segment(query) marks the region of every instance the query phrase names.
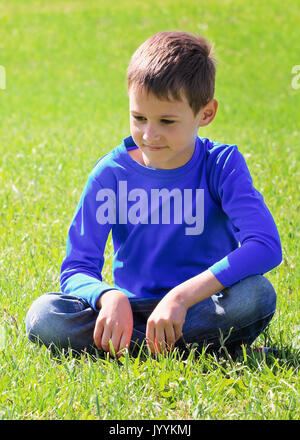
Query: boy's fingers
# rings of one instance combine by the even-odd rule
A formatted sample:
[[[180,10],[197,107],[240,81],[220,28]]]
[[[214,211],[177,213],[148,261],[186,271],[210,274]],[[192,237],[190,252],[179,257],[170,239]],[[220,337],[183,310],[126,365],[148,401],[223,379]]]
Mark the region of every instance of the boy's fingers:
[[[165,351],[166,349],[165,334],[164,327],[158,327],[158,325],[155,329],[155,332],[154,343],[156,351],[160,353]]]
[[[103,331],[104,330],[103,325],[102,325],[98,323],[95,327],[94,330],[93,336],[94,342],[97,347],[97,348],[101,348],[101,342]]]
[[[152,354],[165,352],[167,348],[172,347],[176,341],[175,338],[175,332],[173,326],[169,324],[165,327],[161,325],[154,326],[154,324],[148,324],[146,335],[147,343],[152,353]]]
[[[154,343],[155,342],[151,339],[147,339],[147,344],[152,354],[155,354],[156,350]]]
[[[146,338],[147,344],[152,354],[156,353],[155,352],[154,339],[154,328],[152,324],[148,322],[146,332]]]
[[[110,339],[109,346],[109,350],[111,355],[115,355],[119,350],[120,345],[120,341],[122,334],[119,332],[113,332],[113,333]],[[111,346],[112,344],[112,348]],[[112,349],[113,346],[113,350]],[[112,351],[114,350],[114,352]]]
[[[111,338],[111,332],[108,327],[107,325],[104,329],[101,340],[101,345],[100,347],[105,351],[110,351],[110,348],[109,341]]]
[[[120,351],[125,348],[128,347],[129,347],[131,338],[131,336],[124,332],[121,337],[118,351]]]
[[[167,345],[168,348],[172,348],[176,341],[175,337],[175,333],[173,325],[168,325],[165,329],[165,334]]]

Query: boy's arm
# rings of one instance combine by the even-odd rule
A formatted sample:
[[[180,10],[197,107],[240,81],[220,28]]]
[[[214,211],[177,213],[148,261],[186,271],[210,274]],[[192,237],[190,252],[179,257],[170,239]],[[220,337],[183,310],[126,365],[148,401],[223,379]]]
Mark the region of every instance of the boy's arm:
[[[282,254],[280,238],[275,222],[262,196],[253,185],[253,181],[244,158],[235,145],[229,147],[209,159],[210,163],[209,171],[210,187],[213,195],[227,216],[241,245],[208,268],[224,286],[229,287],[240,280],[252,275],[263,274],[275,268],[282,260]]]
[[[102,187],[90,176],[78,205],[68,233],[66,256],[61,266],[61,288],[62,292],[85,298],[92,308],[99,313],[96,321],[93,335],[95,344],[98,348],[119,356],[122,349],[129,346],[133,328],[133,320],[130,302],[124,293],[102,281],[101,273],[104,262],[104,250],[111,227],[110,223],[100,224],[97,220],[97,193]]]
[[[115,287],[103,282],[101,274],[104,262],[104,250],[111,227],[109,223],[103,224],[99,224],[97,220],[97,194],[101,187],[96,180],[90,176],[84,189],[68,232],[66,256],[61,266],[61,270],[60,283],[62,292],[77,296],[85,299],[95,311],[98,311],[97,306],[97,302],[100,295],[107,290],[113,289]]]

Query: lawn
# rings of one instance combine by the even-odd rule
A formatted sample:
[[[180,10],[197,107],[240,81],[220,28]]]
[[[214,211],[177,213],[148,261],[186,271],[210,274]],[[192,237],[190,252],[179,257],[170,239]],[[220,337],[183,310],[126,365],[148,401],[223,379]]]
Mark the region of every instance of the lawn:
[[[300,13],[300,2],[274,0],[267,2],[234,0],[191,1],[117,0],[110,2],[91,0],[49,1],[12,0],[0,3],[0,147],[1,151],[0,174],[0,253],[0,419],[212,419],[299,420],[299,266],[299,154],[300,88],[292,73],[293,67],[300,64],[298,17]],[[126,69],[131,55],[138,45],[154,32],[175,29],[203,34],[214,43],[218,66],[216,93],[220,108],[213,124],[203,128],[199,134],[224,143],[236,143],[246,159],[256,187],[261,192],[278,226],[283,248],[283,262],[267,275],[277,291],[277,310],[270,327],[256,342],[255,346],[266,345],[278,349],[278,355],[262,356],[254,352],[232,360],[224,350],[219,358],[202,352],[196,359],[193,352],[183,361],[176,352],[166,357],[134,359],[127,355],[119,362],[88,357],[51,356],[46,349],[29,344],[26,337],[24,318],[33,300],[43,293],[59,290],[59,270],[65,251],[67,230],[89,172],[100,157],[119,144],[129,133],[128,102],[126,86]],[[106,263],[103,274],[106,281],[112,282],[112,245],[109,241],[106,251]]]

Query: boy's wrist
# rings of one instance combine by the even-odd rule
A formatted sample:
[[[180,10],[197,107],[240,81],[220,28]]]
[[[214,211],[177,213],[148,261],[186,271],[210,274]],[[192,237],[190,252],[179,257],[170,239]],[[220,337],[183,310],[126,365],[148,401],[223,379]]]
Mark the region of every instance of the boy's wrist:
[[[209,297],[225,288],[208,269],[200,274],[180,284],[170,291],[175,300],[187,309],[188,309],[197,303]]]
[[[171,292],[168,292],[172,294],[172,296],[173,300],[187,310],[190,306],[189,305],[188,298],[185,291],[180,286],[176,286]]]
[[[99,310],[100,310],[103,305],[107,300],[111,300],[113,295],[114,298],[113,299],[116,299],[116,297],[127,297],[123,292],[117,289],[110,289],[101,294],[97,301],[96,305]]]

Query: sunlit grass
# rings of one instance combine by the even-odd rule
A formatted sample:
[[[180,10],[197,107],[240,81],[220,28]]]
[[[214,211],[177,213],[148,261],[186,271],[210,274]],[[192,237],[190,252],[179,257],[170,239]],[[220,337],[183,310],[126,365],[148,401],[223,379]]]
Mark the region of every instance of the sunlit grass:
[[[92,0],[51,1],[13,0],[0,5],[0,65],[6,68],[6,90],[0,89],[0,147],[1,151],[0,174],[0,266],[1,330],[0,353],[0,418],[7,419],[293,419],[299,418],[299,258],[299,149],[300,91],[291,87],[293,66],[299,64],[299,5],[292,1],[251,2],[214,0],[210,2],[178,1],[117,1],[109,3]],[[46,349],[28,343],[25,333],[24,317],[33,300],[43,293],[59,290],[59,269],[65,250],[67,230],[89,172],[100,157],[118,144],[129,134],[128,107],[125,78],[128,61],[135,48],[152,33],[164,30],[180,29],[203,34],[214,41],[218,64],[216,95],[220,107],[215,121],[198,134],[223,142],[236,143],[246,159],[256,187],[261,192],[278,225],[283,247],[283,263],[267,275],[278,294],[277,310],[268,331],[259,337],[255,345],[268,345],[278,350],[278,358],[271,355],[266,358],[253,351],[231,360],[224,350],[218,358],[205,352],[182,360],[177,352],[155,359],[149,356],[134,360],[127,354],[119,361],[68,356],[51,356]],[[112,247],[110,241],[106,250],[107,259],[103,274],[107,282],[111,282]]]

